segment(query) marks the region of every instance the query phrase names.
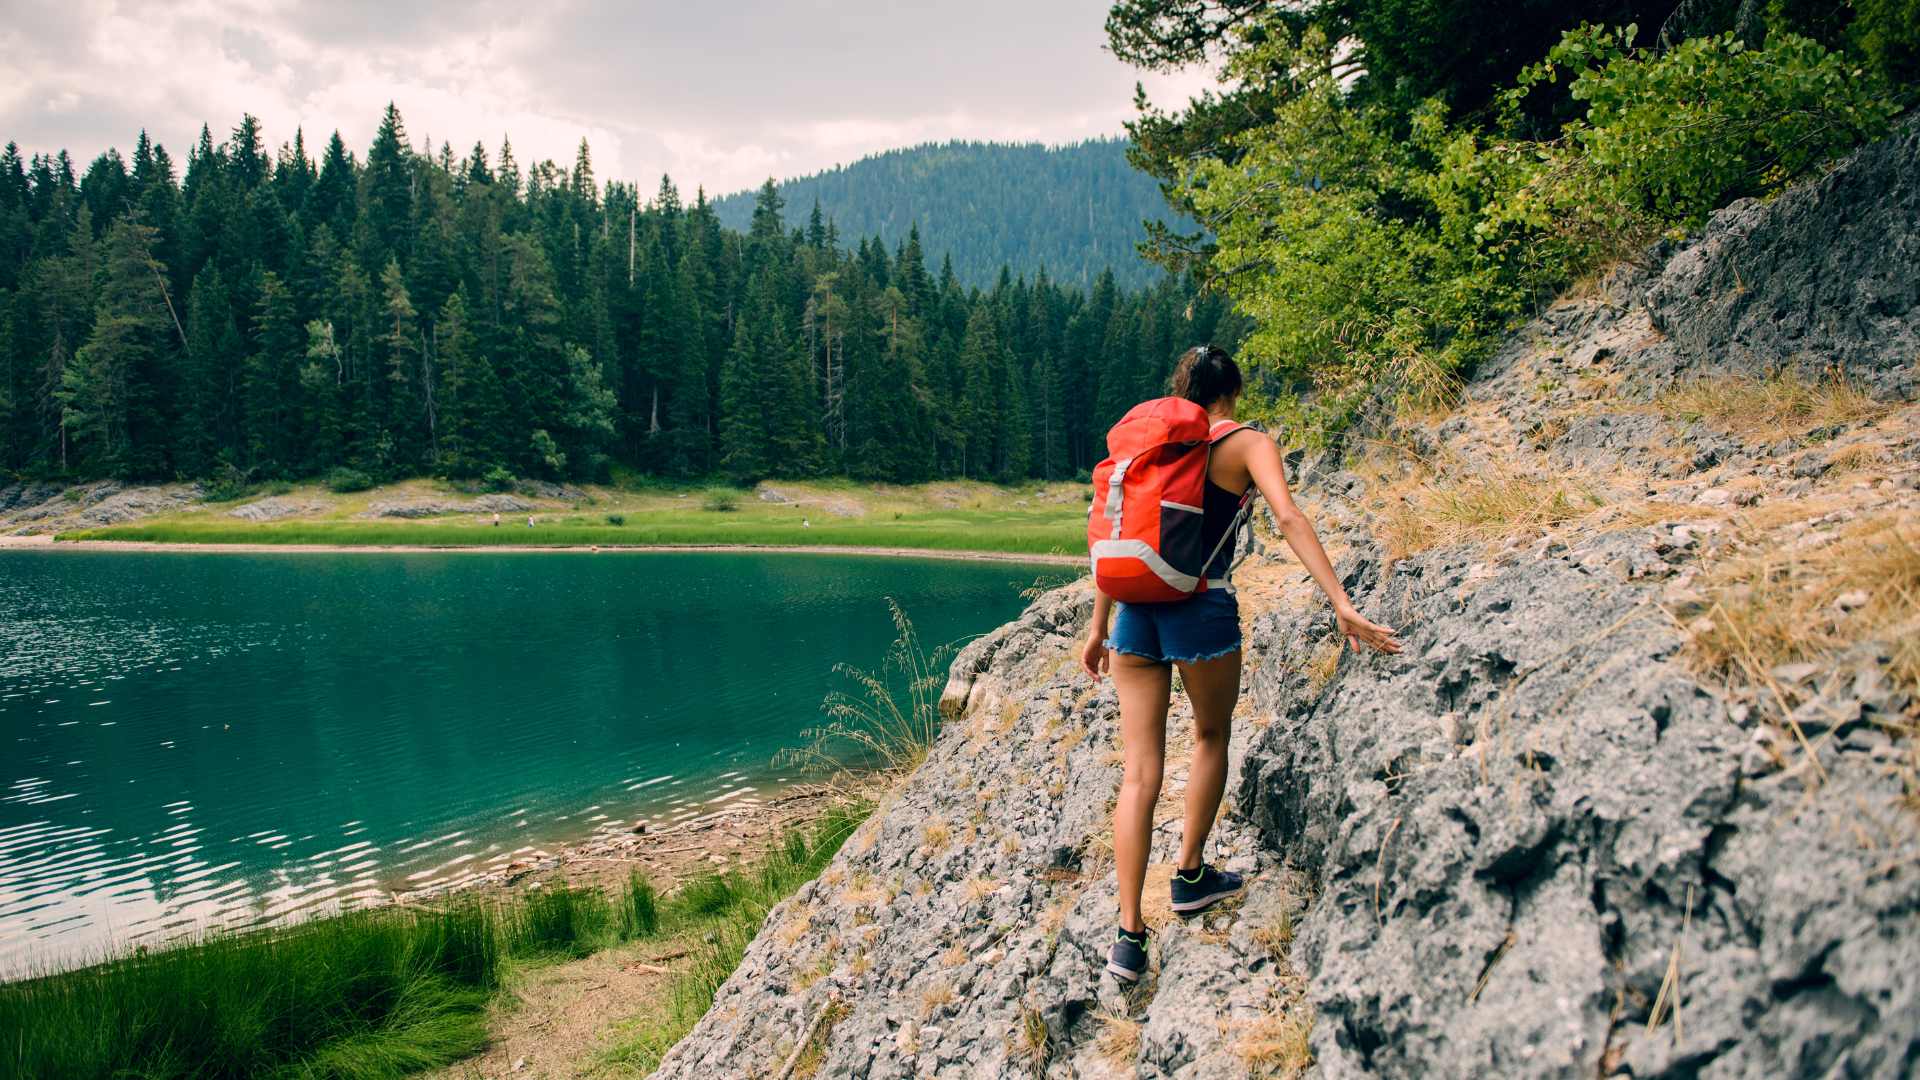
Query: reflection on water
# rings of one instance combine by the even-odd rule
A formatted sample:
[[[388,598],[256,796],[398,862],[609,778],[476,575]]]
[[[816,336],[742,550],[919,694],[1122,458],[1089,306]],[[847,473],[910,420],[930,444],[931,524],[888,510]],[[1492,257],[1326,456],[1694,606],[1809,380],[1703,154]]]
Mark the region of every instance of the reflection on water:
[[[1033,567],[871,558],[703,553],[344,555],[42,552],[0,552],[0,965],[2,978],[201,928],[249,925],[382,899],[391,891],[456,881],[593,830],[682,822],[757,799],[780,778],[767,764],[815,720],[835,661],[876,664],[892,634],[882,596],[899,598],[930,642],[981,632],[1016,613]]]

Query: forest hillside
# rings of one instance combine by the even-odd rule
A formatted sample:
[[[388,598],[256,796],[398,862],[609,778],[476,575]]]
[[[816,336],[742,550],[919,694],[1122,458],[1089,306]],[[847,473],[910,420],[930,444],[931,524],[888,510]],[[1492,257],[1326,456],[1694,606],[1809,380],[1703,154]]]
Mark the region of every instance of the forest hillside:
[[[1129,165],[1126,139],[1108,138],[1060,146],[953,141],[888,151],[812,175],[778,182],[789,228],[807,227],[814,207],[845,236],[876,236],[890,246],[902,242],[916,225],[930,260],[949,259],[963,284],[990,289],[1004,268],[1031,278],[1043,269],[1057,282],[1088,289],[1108,269],[1122,288],[1145,288],[1160,272],[1135,251],[1147,235],[1143,222],[1174,219],[1152,178]],[[721,223],[741,231],[749,226],[756,195],[742,191],[713,200]]]

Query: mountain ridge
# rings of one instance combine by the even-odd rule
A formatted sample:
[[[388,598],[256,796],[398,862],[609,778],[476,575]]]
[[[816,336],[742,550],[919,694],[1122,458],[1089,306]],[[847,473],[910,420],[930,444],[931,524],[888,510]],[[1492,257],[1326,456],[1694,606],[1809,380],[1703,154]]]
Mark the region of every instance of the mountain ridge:
[[[1145,238],[1144,220],[1172,220],[1155,180],[1126,163],[1127,139],[1112,137],[1059,144],[948,140],[883,151],[815,173],[773,182],[784,203],[782,217],[790,228],[805,228],[816,201],[844,240],[878,235],[890,248],[899,245],[916,224],[931,266],[952,255],[956,275],[965,284],[990,288],[1003,266],[1030,279],[1044,268],[1053,280],[1088,285],[1109,267],[1122,287],[1150,285],[1162,272],[1140,256],[1133,245]],[[717,198],[712,204],[723,225],[743,230],[749,226],[758,191],[748,189]]]

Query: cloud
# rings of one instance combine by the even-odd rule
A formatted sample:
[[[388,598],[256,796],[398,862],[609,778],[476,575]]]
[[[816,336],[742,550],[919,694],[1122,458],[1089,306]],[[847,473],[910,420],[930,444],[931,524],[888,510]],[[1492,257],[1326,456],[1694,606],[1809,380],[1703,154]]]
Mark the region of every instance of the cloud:
[[[1205,84],[1203,73],[1144,74],[1125,67],[1101,49],[1105,1],[976,0],[974,4],[737,0],[726,5],[392,2],[15,0],[0,42],[0,138],[16,138],[29,153],[69,148],[82,163],[111,146],[127,149],[143,127],[183,159],[204,121],[222,139],[246,112],[258,116],[276,146],[303,128],[310,148],[336,129],[362,154],[388,101],[398,103],[415,146],[450,141],[461,155],[477,141],[494,154],[508,135],[522,164],[548,158],[570,165],[581,137],[589,141],[598,178],[632,180],[647,190],[665,172],[686,192],[703,185],[712,195],[754,186],[763,178],[801,175],[894,147],[958,138],[1058,142],[1116,133],[1131,114],[1132,83],[1143,80],[1156,100],[1176,100]]]

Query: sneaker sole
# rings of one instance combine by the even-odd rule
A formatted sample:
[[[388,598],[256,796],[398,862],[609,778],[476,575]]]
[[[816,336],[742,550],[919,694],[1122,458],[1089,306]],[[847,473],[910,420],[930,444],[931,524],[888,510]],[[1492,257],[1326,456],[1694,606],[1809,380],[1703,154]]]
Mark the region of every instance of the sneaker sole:
[[[1170,905],[1173,911],[1177,914],[1184,916],[1198,914],[1222,900],[1238,894],[1244,887],[1244,883],[1240,886],[1221,891],[1196,899]]]
[[[1123,981],[1129,983],[1137,983],[1143,972],[1127,969],[1109,960],[1106,965],[1106,970]]]

